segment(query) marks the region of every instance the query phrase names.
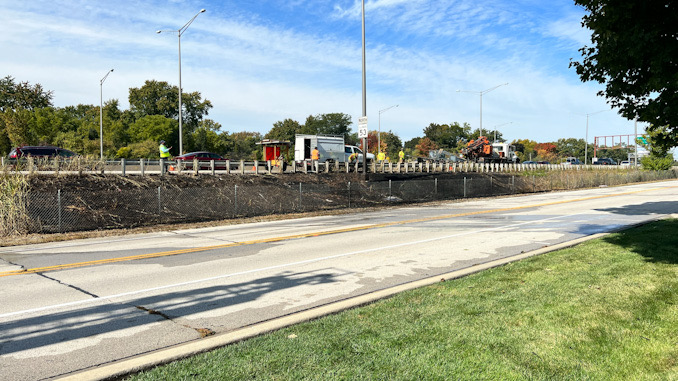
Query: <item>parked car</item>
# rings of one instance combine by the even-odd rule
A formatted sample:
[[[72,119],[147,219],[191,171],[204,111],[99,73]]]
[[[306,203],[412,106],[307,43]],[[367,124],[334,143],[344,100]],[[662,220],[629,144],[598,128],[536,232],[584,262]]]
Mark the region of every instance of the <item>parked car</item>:
[[[16,159],[28,157],[28,156],[36,158],[50,158],[59,157],[68,158],[72,157],[77,156],[77,154],[69,150],[58,147],[52,146],[22,146],[14,148],[10,151],[9,156],[10,159]]]
[[[550,164],[550,162],[546,161],[538,161],[537,164],[541,164],[546,165]]]
[[[194,160],[197,159],[199,163],[199,170],[207,170],[211,169],[210,163],[213,159],[215,162],[215,169],[220,170],[226,170],[226,163],[227,159],[218,154],[204,151],[197,152],[188,153],[174,157],[175,161],[181,160],[184,169],[189,170],[193,169]],[[170,170],[174,170],[174,167],[170,167]]]
[[[537,162],[535,161],[526,161],[522,162],[522,164],[537,164]]]
[[[593,161],[593,164],[596,165],[617,165],[617,162],[614,160],[610,158],[598,158],[598,159]]]
[[[581,161],[578,158],[574,157],[569,157],[565,159],[565,161],[561,164],[566,165],[582,165]]]

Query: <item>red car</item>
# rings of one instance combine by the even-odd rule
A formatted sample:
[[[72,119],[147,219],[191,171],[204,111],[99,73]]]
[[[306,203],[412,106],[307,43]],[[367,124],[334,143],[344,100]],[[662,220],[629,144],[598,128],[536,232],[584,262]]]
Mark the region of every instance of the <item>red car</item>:
[[[182,160],[182,168],[185,170],[192,170],[193,168],[194,160],[197,159],[199,163],[199,170],[207,170],[211,169],[210,162],[214,160],[216,170],[226,170],[226,163],[227,159],[224,158],[220,155],[214,153],[203,151],[193,152],[174,157],[175,161]],[[175,170],[176,168],[171,167],[170,170]]]

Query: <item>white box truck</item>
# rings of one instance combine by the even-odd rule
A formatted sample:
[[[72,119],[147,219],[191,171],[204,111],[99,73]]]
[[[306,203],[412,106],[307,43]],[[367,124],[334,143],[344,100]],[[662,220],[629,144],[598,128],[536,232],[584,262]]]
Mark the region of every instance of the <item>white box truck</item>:
[[[317,146],[319,153],[319,163],[332,162],[338,162],[343,163],[347,162],[351,154],[356,153],[358,156],[358,160],[362,161],[363,154],[361,149],[355,146],[345,144],[343,135],[313,135],[297,134],[295,137],[295,162],[300,164],[306,161],[310,162],[312,150]],[[374,154],[367,153],[367,161],[375,160]]]

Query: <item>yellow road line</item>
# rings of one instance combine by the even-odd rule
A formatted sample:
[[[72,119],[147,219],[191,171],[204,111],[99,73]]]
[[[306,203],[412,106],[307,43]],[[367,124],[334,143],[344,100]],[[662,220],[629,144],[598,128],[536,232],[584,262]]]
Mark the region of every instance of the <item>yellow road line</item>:
[[[275,242],[344,233],[400,225],[433,221],[476,215],[486,214],[556,205],[612,197],[641,193],[678,187],[678,186],[669,186],[671,187],[657,188],[625,192],[613,194],[587,197],[575,199],[549,202],[522,206],[487,210],[452,214],[376,224],[308,233],[261,239],[184,249],[121,257],[82,262],[10,271],[0,272],[0,277],[31,274],[62,270],[75,268],[153,258],[200,252],[233,247]]]

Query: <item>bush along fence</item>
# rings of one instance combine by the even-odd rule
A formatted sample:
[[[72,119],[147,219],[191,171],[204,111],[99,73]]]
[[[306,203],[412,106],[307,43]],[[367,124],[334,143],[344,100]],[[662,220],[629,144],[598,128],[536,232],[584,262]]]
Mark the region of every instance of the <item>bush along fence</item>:
[[[30,157],[26,159],[12,159],[0,158],[0,169],[4,172],[18,172],[26,174],[52,173],[79,174],[95,173],[100,174],[138,175],[193,174],[210,174],[214,175],[233,174],[260,174],[310,172],[334,173],[364,172],[363,163],[344,163],[336,162],[316,163],[306,162],[295,165],[273,166],[270,161],[234,161],[228,160],[210,161],[132,160],[123,159],[117,160],[102,160],[79,157],[68,159],[59,158],[49,159],[35,159]],[[605,165],[530,164],[454,162],[370,162],[367,167],[367,173],[396,173],[401,174],[414,173],[507,173],[537,170],[547,171],[566,170],[574,171],[595,170],[601,171],[622,169],[635,170],[637,168]]]
[[[60,191],[49,193],[29,192],[13,199],[25,217],[14,224],[13,231],[0,231],[5,234],[20,233],[51,233],[114,228],[126,228],[158,224],[204,221],[289,213],[377,206],[382,205],[492,196],[615,185],[676,178],[675,171],[587,171],[577,172],[562,171],[537,173],[531,175],[493,174],[472,174],[445,178],[413,179],[373,182],[339,182],[332,184],[299,183],[267,185],[238,185],[231,187],[187,188],[164,188],[98,192],[86,191]]]

